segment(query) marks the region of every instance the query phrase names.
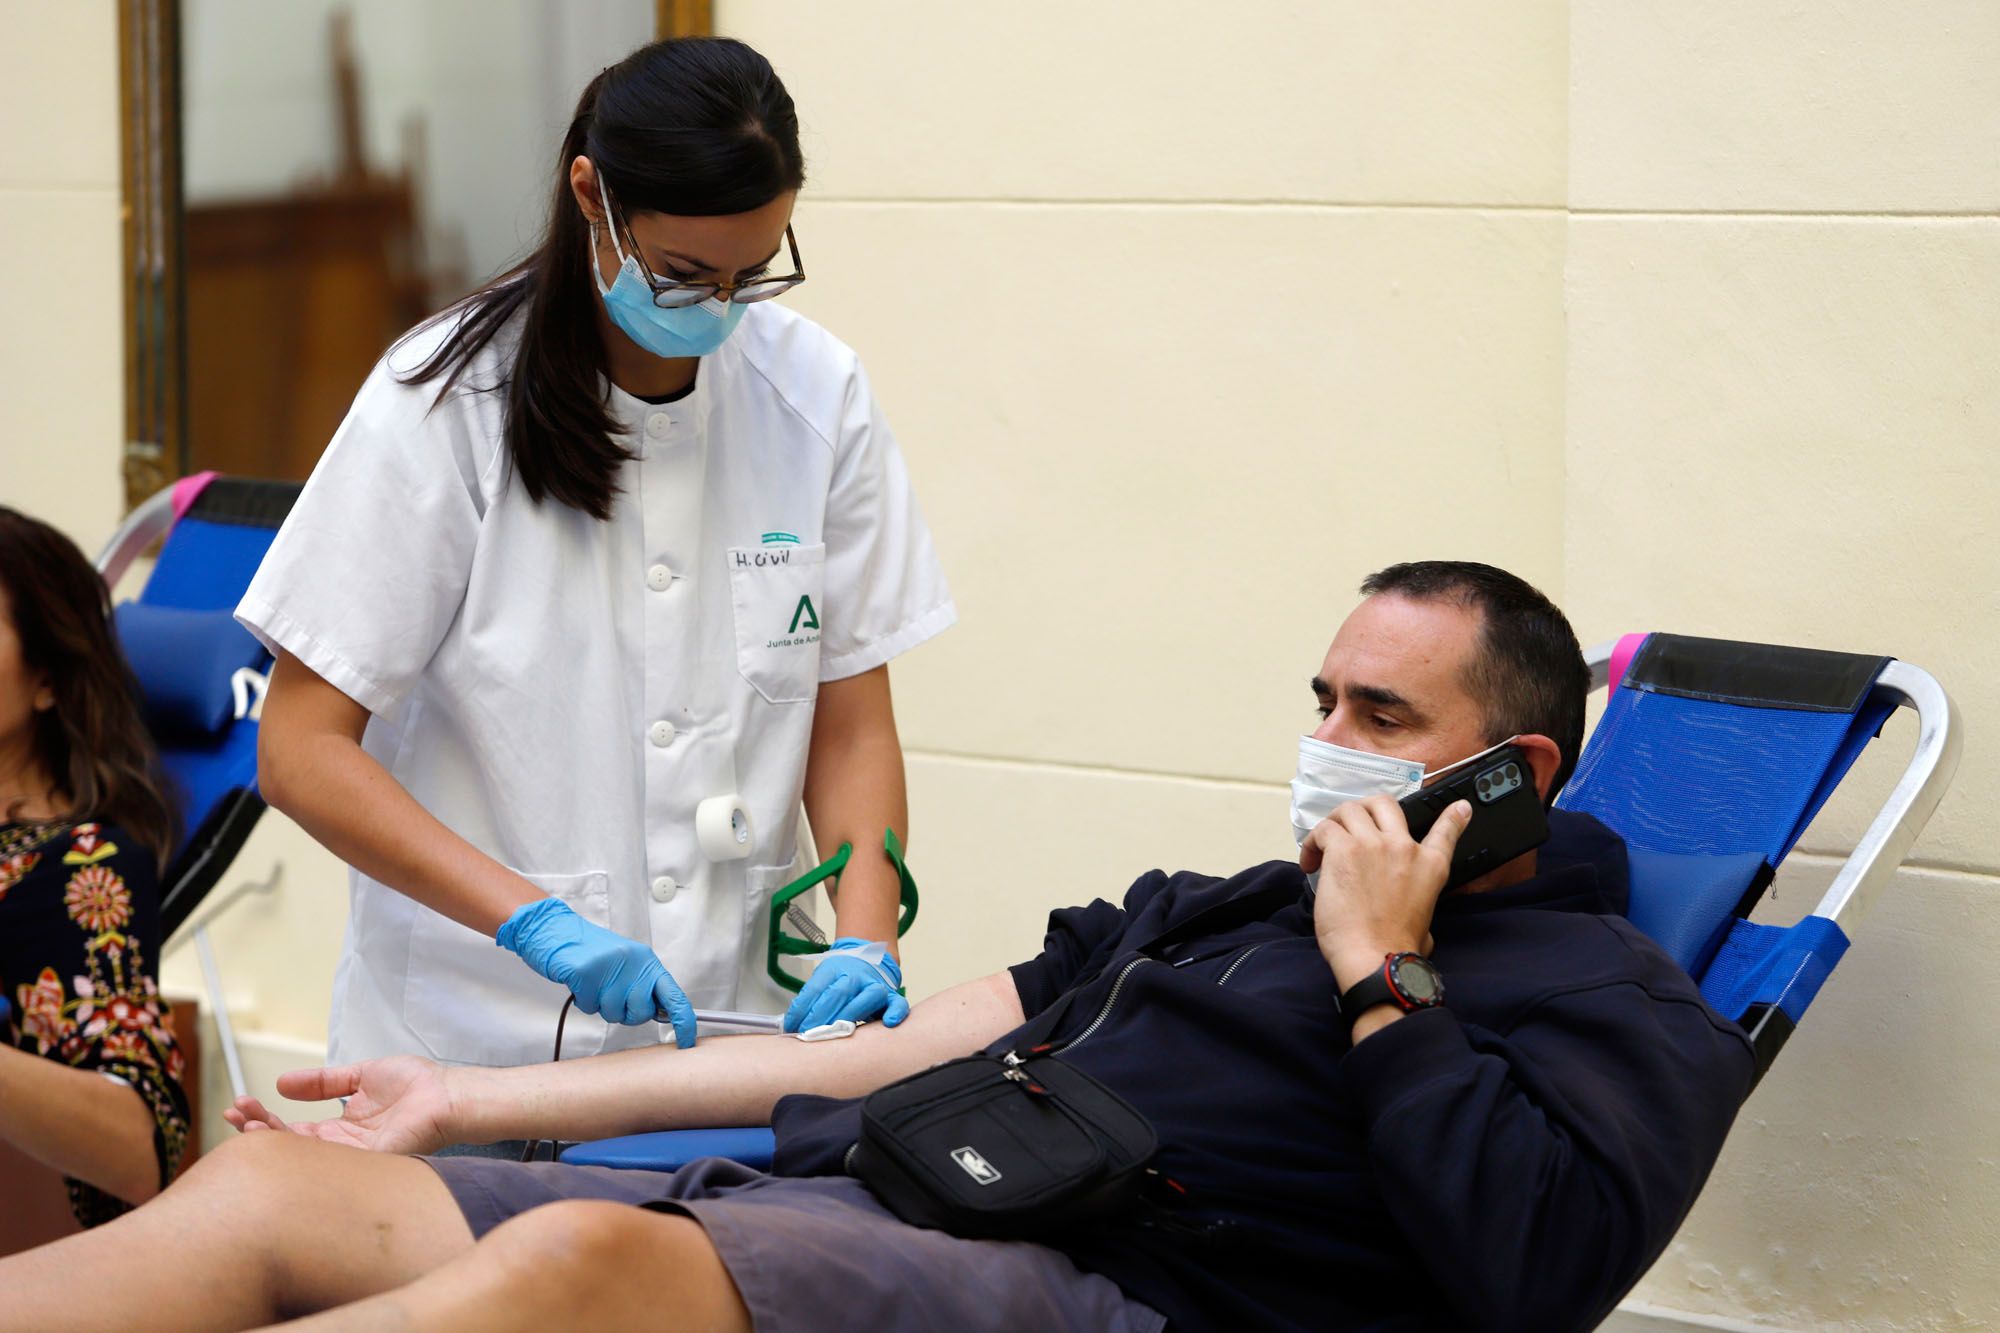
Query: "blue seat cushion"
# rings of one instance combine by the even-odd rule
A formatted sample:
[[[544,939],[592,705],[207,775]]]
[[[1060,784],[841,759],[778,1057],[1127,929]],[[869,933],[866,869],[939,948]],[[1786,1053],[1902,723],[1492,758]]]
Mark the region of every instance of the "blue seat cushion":
[[[140,599],[144,604],[202,610],[233,610],[258,568],[275,535],[280,515],[263,522],[220,520],[203,516],[209,496],[223,487],[228,478],[210,484],[194,510],[177,522],[169,533]],[[268,487],[270,483],[248,483]]]
[[[1763,867],[1764,857],[1756,850],[1733,855],[1669,852],[1628,845],[1630,888],[1627,917],[1693,976],[1701,976],[1734,917],[1733,912]]]
[[[263,646],[236,622],[229,610],[196,610],[128,602],[115,608],[116,627],[121,646],[140,684],[145,721],[156,739],[164,745],[207,742],[222,734],[235,720],[232,678],[240,667],[262,668],[269,658]]]
[[[676,1130],[639,1134],[575,1145],[563,1152],[561,1160],[568,1164],[662,1171],[675,1171],[695,1160],[706,1157],[727,1157],[759,1171],[771,1168],[776,1138],[768,1127]]]
[[[184,854],[193,838],[220,804],[237,791],[257,791],[257,769],[258,723],[246,720],[229,727],[222,735],[197,743],[160,747],[161,765],[168,778],[178,812],[181,832],[175,856]]]

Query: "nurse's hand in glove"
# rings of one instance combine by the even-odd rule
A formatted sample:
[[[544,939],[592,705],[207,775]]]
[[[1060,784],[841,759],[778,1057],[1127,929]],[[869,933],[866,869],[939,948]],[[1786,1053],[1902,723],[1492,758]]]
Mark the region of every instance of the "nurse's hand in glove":
[[[898,965],[882,943],[855,938],[840,938],[820,960],[784,1016],[784,1032],[804,1031],[843,1019],[859,1022],[880,1016],[885,1026],[897,1026],[908,1016],[911,1006],[900,992],[903,978]]]
[[[568,987],[584,1013],[600,1014],[608,1021],[635,1026],[664,1017],[673,1026],[678,1047],[692,1047],[696,1040],[696,1019],[690,1001],[649,947],[591,923],[557,898],[544,898],[517,909],[498,930],[496,943],[516,954],[539,975]]]

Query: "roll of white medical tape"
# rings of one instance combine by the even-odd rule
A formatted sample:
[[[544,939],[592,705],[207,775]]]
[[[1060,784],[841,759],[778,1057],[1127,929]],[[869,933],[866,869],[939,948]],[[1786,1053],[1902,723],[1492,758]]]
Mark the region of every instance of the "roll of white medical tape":
[[[740,796],[732,794],[709,798],[699,803],[696,812],[696,834],[701,851],[709,860],[717,862],[748,858],[754,845],[754,832],[750,815]]]

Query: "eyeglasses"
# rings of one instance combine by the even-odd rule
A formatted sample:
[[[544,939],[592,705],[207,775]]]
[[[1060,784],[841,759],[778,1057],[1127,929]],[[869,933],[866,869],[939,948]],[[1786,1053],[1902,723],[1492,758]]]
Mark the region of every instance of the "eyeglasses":
[[[653,303],[659,308],[681,308],[697,305],[726,294],[726,299],[732,304],[748,304],[772,299],[803,283],[805,279],[798,247],[792,228],[788,223],[785,233],[793,271],[790,275],[778,277],[763,276],[735,283],[690,283],[661,279],[651,272],[628,228],[627,239],[641,276],[651,291]]]

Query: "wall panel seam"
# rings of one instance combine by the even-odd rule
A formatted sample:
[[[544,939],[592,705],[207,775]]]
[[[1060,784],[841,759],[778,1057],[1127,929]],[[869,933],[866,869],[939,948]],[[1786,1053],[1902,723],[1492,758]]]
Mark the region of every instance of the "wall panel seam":
[[[808,194],[803,201],[815,206],[908,208],[977,207],[1030,210],[1093,209],[1331,212],[1409,212],[1519,214],[1560,218],[1568,212],[1563,206],[1403,201],[1342,202],[1283,199],[1201,199],[1135,198],[933,197],[881,197]]]
[[[1147,779],[1266,794],[1283,791],[1283,783],[1275,780],[1263,782],[1218,775],[1053,760],[1033,759],[955,751],[905,747],[906,759],[938,760],[1001,769],[1044,772],[1055,774]]]
[[[1418,212],[1519,214],[1583,218],[1882,221],[1987,221],[2000,219],[2000,207],[1947,210],[1734,209],[1728,208],[1626,208],[1480,202],[1451,202],[1407,200],[1343,201],[1270,198],[1244,198],[928,196],[827,195],[807,195],[809,204],[895,208],[975,207],[1035,209],[1091,208],[1120,209],[1233,210],[1324,212]]]
[[[87,186],[38,183],[32,182],[0,182],[0,197],[20,196],[24,198],[30,197],[67,196],[107,200],[115,204],[119,201],[120,187],[116,181],[101,186],[93,185]]]
[[[1888,210],[1862,211],[1825,210],[1686,209],[1642,209],[1570,208],[1570,217],[1582,219],[1608,218],[1614,219],[1696,221],[1711,220],[1826,221],[1900,223],[1930,221],[1948,223],[2000,221],[2000,210],[1988,209],[1958,211]]]
[[[1902,862],[1899,868],[1949,876],[1960,879],[1990,882],[1996,892],[2000,892],[2000,867],[1981,865],[1954,861],[1911,858]],[[1820,852],[1801,849],[1793,853],[1786,864],[1800,863],[1836,869],[1846,860],[1845,852]]]

